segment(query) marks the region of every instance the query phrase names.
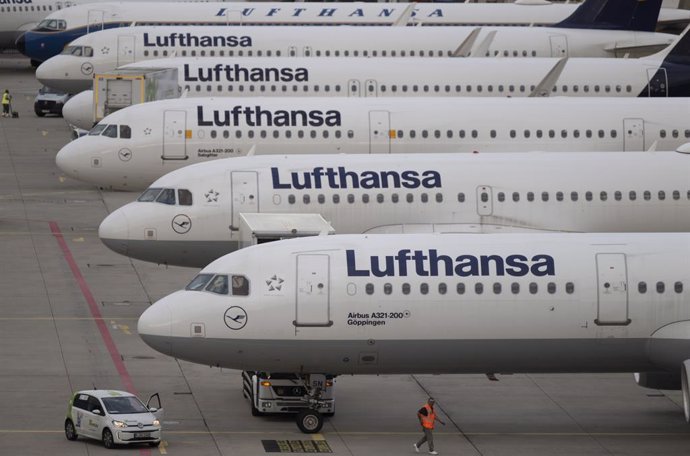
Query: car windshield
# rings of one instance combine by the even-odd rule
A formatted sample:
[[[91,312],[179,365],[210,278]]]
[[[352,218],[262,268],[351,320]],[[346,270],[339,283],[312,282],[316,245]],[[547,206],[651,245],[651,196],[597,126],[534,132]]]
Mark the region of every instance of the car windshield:
[[[53,89],[47,86],[44,86],[39,89],[39,94],[52,94],[61,95],[65,93],[60,91]]]
[[[123,397],[108,397],[102,398],[106,411],[110,414],[121,414],[144,413],[150,412],[139,399],[133,396],[125,396]]]

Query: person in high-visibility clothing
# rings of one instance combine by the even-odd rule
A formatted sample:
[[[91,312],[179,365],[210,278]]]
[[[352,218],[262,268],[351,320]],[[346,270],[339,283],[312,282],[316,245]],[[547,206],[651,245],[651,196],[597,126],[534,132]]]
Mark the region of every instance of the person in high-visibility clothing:
[[[10,95],[8,90],[6,89],[3,94],[2,97],[2,102],[1,100],[3,111],[2,116],[5,117],[10,117],[11,95]]]
[[[445,423],[435,414],[434,407],[435,402],[434,398],[430,397],[425,405],[420,409],[418,411],[417,415],[423,430],[424,434],[422,438],[418,442],[413,445],[416,452],[419,452],[420,447],[427,441],[429,448],[429,454],[436,455],[439,453],[434,450],[433,433],[432,433],[436,421],[445,426]]]

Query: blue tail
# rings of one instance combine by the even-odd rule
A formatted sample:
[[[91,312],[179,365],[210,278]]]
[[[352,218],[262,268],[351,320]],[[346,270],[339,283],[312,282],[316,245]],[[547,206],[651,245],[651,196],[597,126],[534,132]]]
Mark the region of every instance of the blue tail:
[[[644,31],[651,32],[655,31],[662,0],[585,0],[569,17],[554,26],[562,28],[595,29],[624,30],[633,31]]]

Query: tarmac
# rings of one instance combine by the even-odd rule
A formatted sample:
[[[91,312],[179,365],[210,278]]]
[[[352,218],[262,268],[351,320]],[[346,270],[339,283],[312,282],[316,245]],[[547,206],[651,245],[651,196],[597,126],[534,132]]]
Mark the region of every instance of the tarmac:
[[[165,412],[163,423],[164,440],[157,449],[146,446],[120,447],[117,453],[188,455],[263,455],[269,450],[312,452],[325,449],[340,455],[415,455],[412,445],[421,435],[415,411],[433,394],[440,417],[448,424],[435,430],[436,449],[443,455],[690,455],[690,426],[684,422],[680,392],[648,390],[636,385],[631,374],[599,375],[499,375],[497,382],[480,375],[424,375],[337,377],[336,388],[336,415],[327,419],[320,435],[301,435],[291,416],[251,417],[249,403],[242,397],[240,372],[190,364],[153,352],[136,334],[137,318],[152,302],[184,286],[198,271],[190,269],[159,266],[129,259],[107,249],[96,236],[99,222],[111,211],[137,197],[133,193],[103,191],[63,176],[53,161],[58,150],[70,140],[70,131],[61,117],[37,117],[33,111],[33,99],[39,86],[26,59],[11,55],[0,57],[0,90],[10,89],[19,119],[0,118],[0,410],[0,455],[84,455],[113,454],[99,442],[81,439],[77,443],[66,440],[62,429],[71,392],[83,389],[128,389],[144,399],[159,391]]]

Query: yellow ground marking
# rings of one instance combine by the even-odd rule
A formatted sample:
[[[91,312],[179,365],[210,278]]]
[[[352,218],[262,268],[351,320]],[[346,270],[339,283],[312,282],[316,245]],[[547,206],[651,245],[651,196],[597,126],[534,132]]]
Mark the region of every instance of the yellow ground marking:
[[[76,237],[78,238],[73,238],[73,242],[84,242],[84,237]]]
[[[159,452],[164,455],[167,454],[166,445],[167,447],[167,441],[163,440],[161,440],[158,447]]]
[[[325,440],[325,439],[322,434],[318,433],[314,434],[312,434],[312,440]]]
[[[42,135],[43,136],[47,136],[49,132],[45,130],[43,130],[41,131]]]
[[[64,183],[66,180],[64,176],[59,176],[59,178],[58,178],[60,183]]]
[[[129,330],[129,326],[125,325],[118,325],[119,328],[127,335],[131,335],[131,332]]]

